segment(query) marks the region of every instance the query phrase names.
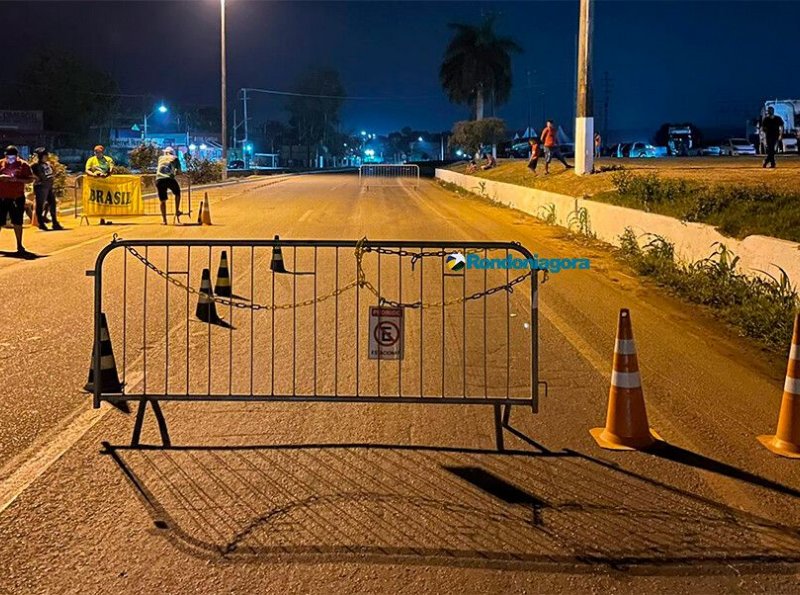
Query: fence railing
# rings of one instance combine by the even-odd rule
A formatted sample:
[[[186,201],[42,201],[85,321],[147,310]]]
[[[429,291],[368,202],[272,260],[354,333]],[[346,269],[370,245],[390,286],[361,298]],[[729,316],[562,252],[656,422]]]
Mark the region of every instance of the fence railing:
[[[379,187],[405,185],[415,188],[419,188],[420,170],[419,165],[411,164],[364,164],[359,167],[359,182],[362,187]]]
[[[524,266],[534,262],[529,251],[517,243],[485,242],[276,240],[115,240],[100,252],[94,270],[94,307],[93,405],[140,400],[140,407],[163,400],[210,401],[294,401],[494,404],[497,424],[506,419],[511,405],[526,405],[538,411],[538,272]],[[519,267],[486,268],[502,262]],[[109,378],[109,354],[116,367]],[[467,258],[483,268],[467,268]]]

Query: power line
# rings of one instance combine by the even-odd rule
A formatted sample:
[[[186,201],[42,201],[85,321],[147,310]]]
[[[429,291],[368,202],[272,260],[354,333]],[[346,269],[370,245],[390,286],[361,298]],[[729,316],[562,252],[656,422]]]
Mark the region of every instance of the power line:
[[[372,101],[403,101],[425,99],[441,99],[443,95],[405,96],[360,96],[334,95],[314,94],[254,88],[243,88],[242,91],[283,96],[327,99],[357,100]]]

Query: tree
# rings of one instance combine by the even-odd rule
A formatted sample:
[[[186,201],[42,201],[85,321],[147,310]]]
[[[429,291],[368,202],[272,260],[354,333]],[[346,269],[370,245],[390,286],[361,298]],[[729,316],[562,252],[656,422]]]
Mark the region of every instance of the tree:
[[[498,37],[494,29],[495,17],[489,14],[479,26],[456,23],[452,23],[448,26],[456,31],[447,48],[440,69],[440,81],[449,100],[457,104],[468,105],[473,108],[476,120],[483,119],[485,100],[490,99],[494,107],[508,101],[512,86],[511,53],[521,53],[522,49],[511,37]]]
[[[118,89],[116,82],[107,74],[92,67],[86,60],[55,49],[42,49],[31,54],[20,67],[15,83],[6,87],[2,98],[5,105],[13,109],[40,110],[44,112],[44,122],[47,129],[67,133],[75,143],[86,141],[91,125],[102,125],[108,122],[116,104]]]
[[[323,68],[314,68],[309,70],[299,78],[292,91],[299,95],[290,97],[287,103],[287,110],[291,116],[289,122],[299,143],[308,147],[310,161],[310,147],[316,144],[318,153],[320,146],[332,140],[337,127],[345,90],[337,71]]]
[[[490,144],[494,145],[504,137],[506,130],[504,121],[498,118],[487,118],[477,121],[462,121],[458,122],[454,125],[450,139],[450,144],[464,148],[469,155],[473,155],[484,145]]]
[[[160,150],[157,145],[150,143],[143,143],[138,146],[129,152],[129,161],[131,168],[144,172],[150,170],[154,170],[157,165]]]

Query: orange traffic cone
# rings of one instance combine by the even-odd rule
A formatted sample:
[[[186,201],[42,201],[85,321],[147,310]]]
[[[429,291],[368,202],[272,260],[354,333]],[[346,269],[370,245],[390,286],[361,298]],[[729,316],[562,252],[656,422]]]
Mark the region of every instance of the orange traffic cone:
[[[211,285],[210,273],[209,269],[203,269],[202,274],[201,284],[196,312],[196,317],[201,321],[213,324],[219,323],[220,319],[216,311],[215,303],[213,299],[213,291]]]
[[[202,225],[212,225],[210,214],[210,209],[208,196],[206,191],[204,201],[204,207],[201,214],[202,220]]]
[[[220,262],[218,270],[217,279],[214,291],[216,295],[224,297],[232,297],[232,287],[227,256],[227,251],[222,251]]]
[[[790,458],[800,458],[800,311],[795,317],[792,342],[789,356],[782,400],[779,414],[777,431],[775,435],[768,435],[758,436],[758,440],[768,449],[775,454]]]
[[[35,206],[31,212],[31,227],[38,227],[39,225],[38,217]]]
[[[621,309],[615,346],[611,383],[606,424],[605,428],[595,428],[589,431],[601,448],[616,450],[634,450],[645,449],[661,438],[649,428],[632,330],[629,309]]]
[[[276,244],[273,249],[270,265],[270,269],[275,273],[289,273],[285,268],[282,253],[281,247],[277,243],[279,240],[279,236],[275,235]]]

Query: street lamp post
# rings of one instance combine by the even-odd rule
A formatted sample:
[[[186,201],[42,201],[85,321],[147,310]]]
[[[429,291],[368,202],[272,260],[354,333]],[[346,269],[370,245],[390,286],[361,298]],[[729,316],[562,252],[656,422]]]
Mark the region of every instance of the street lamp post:
[[[161,104],[149,114],[144,115],[143,124],[143,134],[142,141],[145,142],[147,138],[148,122],[149,117],[153,115],[157,112],[163,114],[167,112],[168,108],[163,104]]]
[[[222,154],[223,167],[222,170],[222,179],[227,180],[227,123],[226,100],[226,35],[225,12],[225,0],[220,0],[221,28],[221,132]]]

